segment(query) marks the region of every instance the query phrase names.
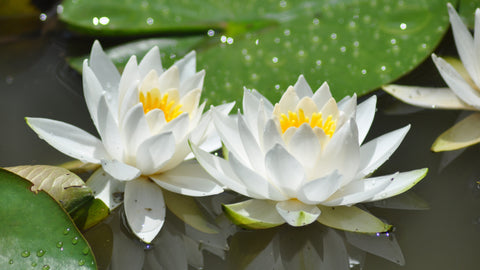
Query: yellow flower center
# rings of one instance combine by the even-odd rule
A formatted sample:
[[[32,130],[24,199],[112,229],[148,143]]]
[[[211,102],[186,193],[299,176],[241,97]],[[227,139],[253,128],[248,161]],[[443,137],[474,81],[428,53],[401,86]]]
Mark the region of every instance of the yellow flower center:
[[[142,92],[139,93],[139,100],[143,105],[144,113],[146,114],[150,111],[154,109],[160,109],[164,112],[165,120],[168,122],[174,119],[182,113],[184,112],[179,109],[183,106],[181,104],[177,104],[172,100],[168,101],[168,93],[166,93],[162,96],[158,88],[154,88],[146,93],[146,95]]]
[[[306,123],[310,124],[311,128],[317,127],[322,128],[326,135],[327,135],[331,138],[335,132],[336,126],[336,120],[332,120],[332,116],[330,114],[325,121],[323,120],[322,113],[313,113],[310,118],[305,116],[303,109],[299,109],[297,113],[288,110],[288,116],[282,113],[280,116],[280,124],[283,134],[289,127],[294,127],[299,128],[302,124]]]

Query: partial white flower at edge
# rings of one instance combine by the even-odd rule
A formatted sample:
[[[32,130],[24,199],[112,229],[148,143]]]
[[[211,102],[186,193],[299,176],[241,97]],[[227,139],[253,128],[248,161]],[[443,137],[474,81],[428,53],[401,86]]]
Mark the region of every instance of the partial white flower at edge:
[[[135,56],[130,57],[121,76],[114,65],[102,49],[98,41],[94,41],[89,61],[85,60],[83,66],[83,81],[84,95],[89,112],[100,136],[100,139],[70,124],[45,118],[26,118],[27,123],[38,135],[52,146],[63,153],[79,160],[103,165],[92,176],[87,183],[96,192],[96,197],[102,199],[112,210],[122,202],[113,195],[124,193],[124,204],[127,220],[133,232],[144,242],[150,243],[161,229],[165,218],[165,204],[162,193],[162,188],[188,196],[206,196],[220,193],[224,190],[193,160],[188,141],[198,144],[206,151],[212,151],[220,147],[221,143],[211,123],[211,111],[202,114],[206,103],[199,104],[205,71],[196,72],[196,61],[195,52],[191,52],[165,71],[162,66],[158,47],[152,48],[138,65]],[[234,107],[233,103],[217,106],[217,113],[226,115]]]
[[[423,169],[375,177],[368,177],[387,160],[400,144],[410,127],[409,125],[381,136],[362,145],[373,120],[376,108],[376,97],[373,96],[358,106],[356,96],[344,98],[337,104],[331,95],[328,85],[324,83],[314,94],[304,77],[300,76],[295,85],[288,88],[279,102],[274,106],[258,92],[245,89],[243,100],[243,114],[239,113],[235,118],[226,115],[215,109],[213,113],[214,124],[228,151],[228,159],[222,159],[199,148],[192,141],[191,146],[198,161],[218,182],[235,191],[253,199],[234,204],[224,206],[226,213],[236,223],[249,228],[264,228],[276,226],[286,222],[293,226],[301,226],[309,224],[316,220],[328,226],[346,230],[369,232],[386,231],[391,228],[367,212],[353,205],[358,203],[380,200],[402,193],[414,185],[426,175],[427,169]]]
[[[413,86],[389,85],[383,87],[384,90],[395,97],[405,102],[415,106],[437,109],[459,109],[473,111],[475,112],[453,126],[438,137],[431,148],[434,152],[455,150],[464,148],[480,142],[480,92],[480,8],[475,11],[475,29],[473,38],[468,29],[459,16],[452,5],[448,2],[447,6],[456,46],[461,60],[461,64],[453,61],[448,62],[442,58],[432,54],[433,61],[448,87],[449,88],[430,88]]]

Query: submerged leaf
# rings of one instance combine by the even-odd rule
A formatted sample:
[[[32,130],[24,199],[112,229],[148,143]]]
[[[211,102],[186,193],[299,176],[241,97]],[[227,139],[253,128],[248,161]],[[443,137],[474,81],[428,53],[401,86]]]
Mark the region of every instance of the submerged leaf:
[[[59,167],[44,165],[26,165],[24,166],[9,167],[4,169],[6,169],[23,177],[34,184],[31,188],[32,191],[37,192],[43,190],[60,202],[67,211],[71,212],[78,208],[79,206],[93,198],[92,192],[79,177],[66,169]]]
[[[69,217],[59,204],[43,191],[34,192],[30,190],[32,184],[19,176],[4,169],[0,169],[0,216],[0,264],[2,269],[62,269],[66,270],[75,269],[96,269],[96,263],[90,248]]]

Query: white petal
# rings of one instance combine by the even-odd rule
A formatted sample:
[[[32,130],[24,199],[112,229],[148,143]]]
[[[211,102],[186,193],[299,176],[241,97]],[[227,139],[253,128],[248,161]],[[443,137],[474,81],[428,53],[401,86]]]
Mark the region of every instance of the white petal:
[[[452,109],[475,110],[475,108],[468,105],[460,99],[455,94],[450,88],[436,88],[426,87],[410,86],[392,85],[382,86],[385,91],[404,102],[412,105],[426,108],[441,109]]]
[[[428,171],[427,167],[422,169],[419,169],[390,175],[388,176],[384,176],[366,179],[363,180],[368,183],[376,181],[383,177],[390,177],[391,180],[389,185],[382,191],[376,194],[366,201],[374,201],[388,198],[402,193],[408,190],[416,184],[425,177]]]
[[[407,125],[407,126],[385,134],[372,140],[360,147],[360,160],[359,171],[357,175],[358,178],[362,178],[370,174],[376,170],[380,166],[393,154],[400,144],[409,130],[411,125]]]
[[[180,104],[182,104],[181,110],[189,113],[194,112],[198,107],[200,99],[201,93],[201,89],[199,88],[195,88],[197,89],[192,90],[183,96],[182,97],[180,101]]]
[[[296,200],[290,200],[286,201],[283,201],[276,204],[276,208],[278,212],[287,223],[292,226],[302,226],[310,224],[316,220],[319,216],[321,212],[317,206],[313,205],[308,205]]]
[[[206,173],[205,171],[197,162],[187,161],[166,172],[149,176],[154,182],[164,189],[177,193],[189,196],[194,196],[196,197],[214,195],[223,192],[223,188],[214,182],[211,176]]]
[[[163,95],[163,90],[160,86],[159,80],[159,76],[156,70],[150,70],[145,77],[143,77],[139,88],[140,92],[144,93],[144,95],[150,91],[151,90],[156,88],[160,90]]]
[[[212,114],[215,127],[222,141],[230,152],[234,152],[243,162],[248,162],[248,156],[245,151],[242,144],[237,125],[235,119],[231,116],[224,115],[218,112],[214,109],[212,109]]]
[[[157,74],[162,74],[163,70],[161,62],[160,54],[159,50],[157,46],[155,46],[144,56],[140,63],[138,67],[139,73],[141,78],[145,77],[151,70],[155,70]]]
[[[469,31],[459,16],[456,12],[453,6],[449,3],[447,5],[451,24],[457,50],[460,57],[464,65],[470,76],[473,80],[477,86],[480,86],[480,72],[479,68],[477,55],[476,55],[472,37]],[[442,77],[446,78],[442,73]],[[464,101],[469,102],[465,98]]]
[[[332,96],[328,85],[327,82],[324,82],[318,90],[313,94],[312,98],[315,102],[318,108],[322,108],[326,103],[326,102],[332,98]]]
[[[295,89],[299,98],[301,99],[304,97],[311,97],[313,96],[313,92],[311,88],[306,80],[303,75],[300,75],[297,81],[294,86]]]
[[[148,125],[151,134],[155,134],[159,133],[167,122],[166,123],[164,112],[160,109],[154,109],[150,111],[145,115]]]
[[[123,160],[123,143],[121,138],[119,129],[116,121],[106,102],[104,95],[100,99],[97,115],[98,122],[97,129],[102,139],[104,145],[106,149],[112,157],[119,160]]]
[[[150,132],[148,124],[144,112],[142,103],[139,103],[129,110],[125,116],[125,120],[122,124],[121,130],[126,146],[127,156],[135,156],[138,146],[146,139],[150,136]]]
[[[175,152],[175,139],[172,133],[168,132],[155,135],[149,138],[142,143],[138,148],[136,156],[136,166],[141,170],[144,175],[148,175],[156,173],[162,166],[170,160]]]
[[[260,101],[251,91],[246,88],[244,88],[243,101],[242,100],[243,107],[243,113],[248,126],[252,131],[253,135],[258,134],[257,126],[257,122],[260,103]]]
[[[139,82],[140,78],[140,76],[138,70],[137,60],[135,55],[134,55],[132,56],[131,56],[124,69],[120,79],[119,86],[119,97],[118,95],[119,104],[122,104],[125,96],[129,88],[133,85],[137,86]]]
[[[86,185],[92,189],[95,198],[102,200],[109,209],[112,210],[119,206],[123,201],[123,197],[125,186],[125,182],[117,180],[104,171],[103,168],[99,168],[92,174],[86,182]]]
[[[124,202],[125,212],[129,226],[137,237],[146,243],[150,243],[158,233],[163,225],[165,217],[165,205],[161,188],[149,180],[143,177],[135,180],[127,182],[125,188],[125,195]]]
[[[337,127],[341,126],[352,117],[356,117],[357,101],[357,97],[355,93],[352,97],[346,97],[343,99],[338,103],[337,102],[338,110],[340,111],[339,115],[339,119],[337,121]]]
[[[134,167],[124,163],[117,160],[101,160],[101,164],[103,169],[114,178],[121,181],[129,181],[138,177],[141,175],[141,171],[138,169]]]
[[[334,170],[338,170],[339,174],[343,176],[344,178],[342,185],[348,183],[355,175],[358,169],[359,159],[360,156],[359,151],[357,129],[355,122],[350,119],[347,123],[334,133],[333,137],[324,149],[322,156],[318,161],[315,167],[316,171],[316,178],[321,177],[334,171]]]
[[[249,196],[249,192],[245,186],[236,176],[234,172],[229,163],[225,160],[216,156],[210,154],[204,151],[197,146],[190,142],[190,146],[196,158],[203,168],[217,181],[223,185],[242,195]]]
[[[39,136],[56,149],[67,155],[80,160],[84,162],[99,163],[101,159],[108,157],[108,155],[101,141],[92,135],[74,126],[66,123],[54,120],[42,118],[26,118],[27,123]]]
[[[301,164],[292,156],[280,145],[276,144],[270,151],[268,151],[265,157],[265,165],[267,173],[267,177],[288,196],[295,199],[297,191],[303,182],[305,178],[305,173],[303,168]]]
[[[330,98],[320,110],[324,118],[329,117],[327,116],[332,116],[333,120],[334,120],[338,119],[339,113],[337,105],[335,99],[331,98]]]
[[[180,87],[179,82],[179,71],[177,67],[176,66],[172,66],[159,76],[159,90],[163,93],[170,89],[177,89]],[[171,99],[170,95],[168,99]]]
[[[480,113],[473,113],[460,121],[450,128],[442,133],[435,141],[432,146],[431,149],[436,152],[443,151],[448,151],[455,150],[467,147],[476,144],[480,142]]]
[[[340,188],[340,185],[342,180],[341,175],[340,176],[336,170],[334,172],[324,177],[320,178],[310,181],[301,187],[298,193],[298,199],[306,204],[317,204],[327,199]]]
[[[237,159],[233,153],[230,153],[229,158],[229,162],[233,170],[240,180],[244,183],[246,188],[250,191],[251,194],[255,194],[255,198],[260,199],[268,199],[278,201],[285,200],[289,198],[284,194],[272,183],[267,179],[253,170],[243,164]]]
[[[289,141],[288,148],[289,151],[295,158],[297,160],[309,171],[314,166],[322,151],[322,147],[317,137],[313,131],[309,124],[302,124],[297,130]]]
[[[191,51],[181,59],[173,64],[176,66],[180,72],[179,77],[180,82],[184,82],[185,81],[189,78],[195,75],[196,69],[196,53],[195,51]]]
[[[438,57],[434,54],[432,54],[432,58],[436,66],[446,83],[455,94],[463,101],[469,105],[480,108],[480,93],[471,87],[455,69],[443,59]]]
[[[359,233],[368,233],[385,232],[390,230],[393,226],[383,223],[382,221],[366,211],[354,206],[349,207],[345,206],[330,207],[319,205],[318,206],[322,212],[317,221],[327,226],[338,229],[348,231]]]
[[[299,101],[299,100],[298,96],[295,90],[291,85],[285,92],[282,96],[278,104],[276,105],[274,110],[277,109],[279,113],[288,113],[288,111],[295,111],[296,106]]]
[[[369,130],[373,121],[376,109],[376,105],[377,97],[374,95],[369,98],[357,106],[356,114],[355,118],[357,125],[358,129],[358,133],[359,145],[361,145],[366,137]]]
[[[116,104],[118,100],[118,87],[120,80],[120,75],[117,69],[113,63],[105,53],[97,39],[93,44],[92,48],[89,61],[91,69],[99,80],[104,90],[111,95],[112,99],[110,100]]]
[[[284,145],[284,142],[282,138],[278,127],[275,123],[273,119],[269,119],[266,124],[264,129],[262,138],[263,142],[262,141],[263,152],[268,152],[273,146],[277,144]]]
[[[237,120],[239,133],[243,147],[248,155],[248,158],[250,163],[250,167],[259,173],[263,175],[265,172],[264,157],[263,153],[253,135],[250,131],[244,120],[243,116],[239,114]]]
[[[103,94],[104,90],[94,73],[88,65],[88,61],[85,59],[83,63],[82,80],[83,84],[84,96],[88,110],[95,126],[98,126],[97,116],[98,114],[98,109],[100,98]]]
[[[480,55],[479,53],[480,51],[480,9],[476,7],[475,16],[474,35],[474,51],[477,58],[476,59],[476,64],[477,68],[480,66],[478,66],[480,59],[479,60]]]
[[[119,108],[119,115],[118,119],[120,123],[124,121],[125,114],[134,106],[139,103],[140,103],[139,98],[139,90],[138,86],[139,82],[137,82],[131,84],[126,91]]]
[[[191,77],[187,78],[184,82],[180,77],[180,85],[179,92],[180,96],[183,96],[193,89],[200,89],[200,91],[203,87],[204,80],[205,74],[205,70],[201,70]]]

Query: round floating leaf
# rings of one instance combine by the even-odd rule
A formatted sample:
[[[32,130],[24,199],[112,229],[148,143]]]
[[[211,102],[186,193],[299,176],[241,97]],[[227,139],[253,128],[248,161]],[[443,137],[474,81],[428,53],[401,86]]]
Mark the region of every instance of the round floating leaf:
[[[410,71],[425,59],[437,45],[449,26],[446,4],[448,0],[434,1],[419,1],[415,0],[393,1],[382,0],[376,1],[365,0],[349,1],[256,1],[252,0],[224,2],[215,0],[203,1],[149,1],[133,2],[125,0],[114,1],[78,0],[64,1],[64,11],[60,18],[72,27],[80,31],[106,35],[116,35],[158,32],[187,31],[200,30],[206,37],[206,41],[195,46],[200,69],[205,68],[207,72],[204,95],[212,105],[233,99],[241,102],[244,87],[257,89],[271,100],[276,101],[287,87],[295,82],[300,74],[304,74],[315,89],[325,81],[329,83],[335,97],[340,98],[355,93],[364,94],[396,79]],[[177,59],[183,54],[177,53]]]
[[[4,169],[0,169],[0,257],[0,264],[3,269],[62,269],[67,270],[72,269],[96,269],[96,263],[90,248],[69,217],[58,203],[43,191],[33,192],[29,189],[32,184],[19,176]]]
[[[6,169],[25,178],[34,184],[31,189],[33,191],[43,190],[60,202],[67,211],[71,212],[78,208],[79,206],[93,198],[92,190],[86,186],[82,179],[73,173],[66,169],[59,167],[44,165],[26,165],[24,166],[8,167]]]

